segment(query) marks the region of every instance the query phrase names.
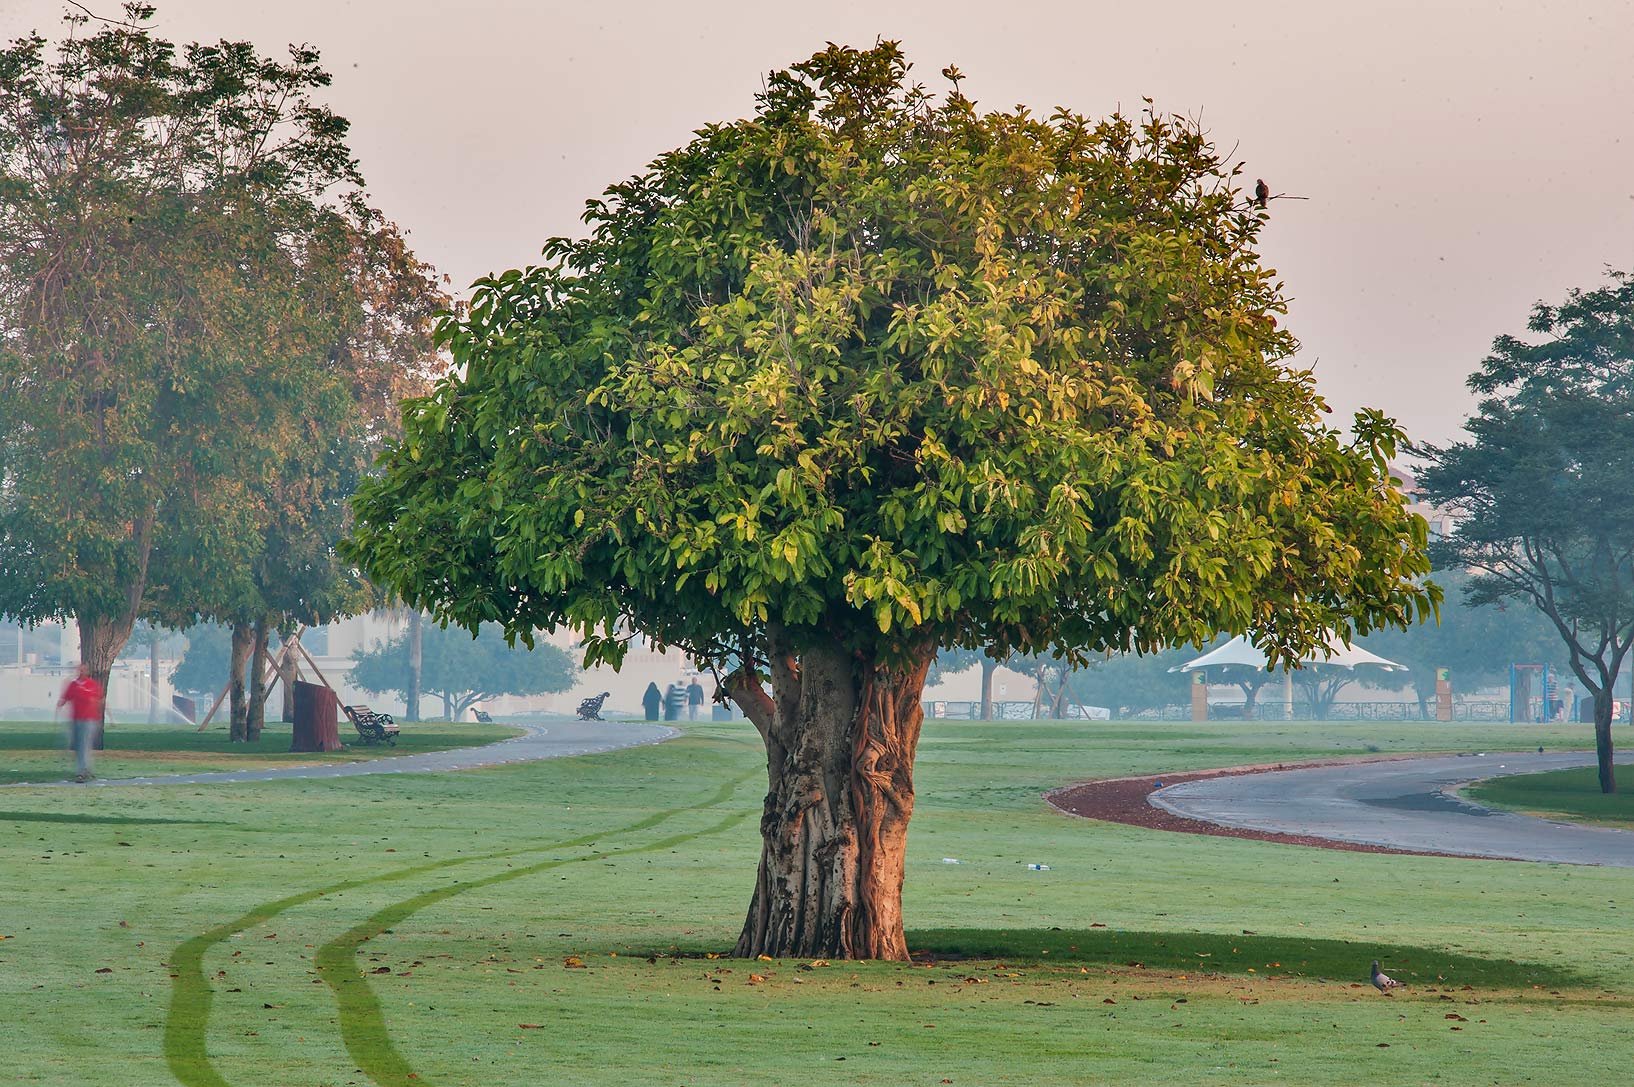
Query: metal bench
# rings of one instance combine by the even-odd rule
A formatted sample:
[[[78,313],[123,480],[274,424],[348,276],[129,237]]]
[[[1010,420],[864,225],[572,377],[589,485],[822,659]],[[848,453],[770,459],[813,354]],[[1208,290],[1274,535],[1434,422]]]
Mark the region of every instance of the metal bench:
[[[480,709],[473,709],[474,719],[479,723],[489,724],[493,723],[492,717],[487,712]]]
[[[366,706],[342,706],[343,710],[354,725],[363,743],[369,745],[383,742],[391,746],[395,746],[400,730],[391,715],[374,711]]]
[[[604,720],[599,714],[605,701],[609,696],[609,692],[603,692],[599,695],[582,700],[577,709],[577,715],[580,720],[589,721],[600,721]]]

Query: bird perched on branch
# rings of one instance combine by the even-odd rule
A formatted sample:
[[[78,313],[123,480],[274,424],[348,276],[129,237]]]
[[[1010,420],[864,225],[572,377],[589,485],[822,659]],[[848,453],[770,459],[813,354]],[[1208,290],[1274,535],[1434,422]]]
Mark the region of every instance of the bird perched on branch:
[[[1383,973],[1377,960],[1373,960],[1371,968],[1371,982],[1379,990],[1386,993],[1395,988],[1402,987],[1403,983]]]
[[[1264,179],[1257,179],[1254,191],[1254,205],[1261,209],[1265,209],[1271,194],[1268,186]]]

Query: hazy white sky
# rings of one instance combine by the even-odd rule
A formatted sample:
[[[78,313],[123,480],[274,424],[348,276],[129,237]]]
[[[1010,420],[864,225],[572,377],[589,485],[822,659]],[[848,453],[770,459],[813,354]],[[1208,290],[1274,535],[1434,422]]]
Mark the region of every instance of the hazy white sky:
[[[419,253],[461,282],[533,260],[547,235],[577,233],[583,200],[680,142],[699,124],[745,115],[765,71],[804,58],[830,40],[862,46],[878,37],[899,38],[928,84],[950,62],[966,73],[965,92],[990,105],[1068,106],[1095,116],[1152,96],[1161,110],[1194,114],[1275,190],[1310,198],[1276,203],[1262,246],[1292,296],[1291,324],[1337,412],[1374,405],[1399,418],[1416,439],[1449,439],[1472,404],[1462,384],[1497,332],[1520,331],[1531,303],[1598,280],[1605,265],[1634,267],[1634,4],[1631,0],[1379,0],[1365,5],[1312,0],[1148,0],[1144,3],[914,0],[785,4],[769,0],[565,3],[517,0],[159,0],[159,32],[175,40],[248,38],[271,50],[296,40],[319,46],[335,77],[329,104],[348,118],[375,202],[411,231]],[[0,0],[0,35],[58,31],[58,0]],[[89,0],[93,10],[113,14],[117,0]]]

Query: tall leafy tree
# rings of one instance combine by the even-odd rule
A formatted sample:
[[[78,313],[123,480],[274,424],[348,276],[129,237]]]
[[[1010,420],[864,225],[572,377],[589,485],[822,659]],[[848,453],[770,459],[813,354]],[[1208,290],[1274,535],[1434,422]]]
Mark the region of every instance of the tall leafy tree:
[[[1308,649],[1328,629],[1359,632],[1411,621],[1433,601],[1412,579],[1426,570],[1423,521],[1409,514],[1384,469],[1400,435],[1385,419],[1367,412],[1350,439],[1325,426],[1310,375],[1277,364],[1293,349],[1275,279],[1252,249],[1264,217],[1234,188],[1233,173],[1194,124],[1153,114],[1093,121],[1073,113],[983,112],[956,90],[939,98],[912,82],[896,44],[861,51],[835,46],[770,77],[752,118],[713,126],[588,206],[589,236],[549,243],[544,265],[482,281],[467,317],[444,328],[459,373],[409,409],[404,438],[360,491],[354,552],[373,576],[408,601],[468,627],[493,620],[518,633],[567,625],[584,637],[589,661],[619,662],[633,632],[706,660],[765,740],[769,774],[758,876],[737,953],[905,958],[900,895],[925,675],[941,646],[1064,654],[1201,642],[1222,629],[1249,632],[1277,659]]]
[[[1471,577],[1460,570],[1438,570],[1434,576],[1447,595],[1440,609],[1439,622],[1422,624],[1405,631],[1389,629],[1367,637],[1364,648],[1407,667],[1408,673],[1384,672],[1359,677],[1365,685],[1395,690],[1411,688],[1425,717],[1435,696],[1438,670],[1447,667],[1455,696],[1507,683],[1510,665],[1518,663],[1546,663],[1563,668],[1568,654],[1554,626],[1541,611],[1526,601],[1504,600],[1474,605],[1467,597]]]
[[[27,620],[71,616],[80,624],[83,657],[102,677],[142,613],[179,626],[204,616],[233,624],[233,736],[254,734],[265,695],[258,661],[273,630],[332,618],[356,587],[350,568],[334,556],[356,480],[396,422],[396,397],[414,391],[435,360],[430,317],[447,299],[396,229],[364,204],[344,122],[313,97],[330,80],[314,50],[300,46],[279,62],[238,41],[178,48],[150,31],[151,6],[127,3],[122,24],[70,16],[68,35],[53,47],[36,34],[0,52],[0,430],[0,562],[10,575],[0,590],[0,610]]]
[[[1467,599],[1476,604],[1514,598],[1537,607],[1564,643],[1571,670],[1593,697],[1599,784],[1604,793],[1616,791],[1611,730],[1615,681],[1634,641],[1634,346],[1634,275],[1612,272],[1609,283],[1590,291],[1575,290],[1560,305],[1537,304],[1527,325],[1535,340],[1502,335],[1467,384],[1483,398],[1466,424],[1469,440],[1429,449],[1420,482],[1427,498],[1458,513],[1458,531],[1438,543],[1439,561],[1472,572]]]
[[[215,545],[240,537],[245,516],[242,444],[254,431],[253,407],[277,372],[264,343],[294,336],[277,317],[295,302],[280,293],[296,262],[266,260],[268,241],[310,208],[313,194],[361,180],[343,141],[347,124],[313,101],[312,92],[329,81],[310,49],[294,48],[285,62],[261,57],[244,42],[176,47],[149,31],[153,7],[132,3],[122,24],[69,16],[69,34],[53,47],[33,34],[0,51],[0,569],[0,611],[27,621],[73,617],[80,627],[83,660],[102,679],[145,609],[155,554],[178,524]]]
[[[433,626],[422,630],[422,661],[419,682],[425,692],[443,697],[445,713],[454,721],[477,702],[504,695],[524,696],[565,691],[572,688],[578,672],[568,651],[547,643],[523,646],[511,644],[497,625],[483,624],[475,637],[463,630]],[[375,693],[395,692],[406,700],[415,683],[408,636],[355,653],[350,680],[356,686]]]

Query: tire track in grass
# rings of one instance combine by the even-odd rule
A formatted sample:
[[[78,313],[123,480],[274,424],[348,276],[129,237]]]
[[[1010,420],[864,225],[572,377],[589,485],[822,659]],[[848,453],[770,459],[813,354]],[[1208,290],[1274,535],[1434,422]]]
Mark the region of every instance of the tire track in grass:
[[[362,945],[425,908],[465,892],[585,861],[665,850],[732,829],[759,813],[753,810],[733,814],[700,831],[676,835],[644,845],[602,852],[583,857],[554,859],[475,880],[434,889],[384,908],[319,949],[313,960],[319,974],[335,993],[343,1042],[356,1067],[381,1087],[429,1087],[430,1081],[414,1071],[391,1040],[380,1003],[356,961]]]
[[[163,1049],[169,1070],[184,1087],[232,1087],[213,1065],[207,1051],[207,1031],[215,993],[202,964],[207,952],[237,934],[265,923],[288,910],[326,896],[371,885],[398,881],[464,864],[589,845],[604,838],[647,830],[684,813],[720,805],[755,772],[751,771],[726,782],[708,798],[697,803],[656,812],[630,824],[566,840],[431,862],[384,874],[341,881],[258,905],[239,917],[212,928],[181,943],[168,958],[174,980],[164,1028]]]

